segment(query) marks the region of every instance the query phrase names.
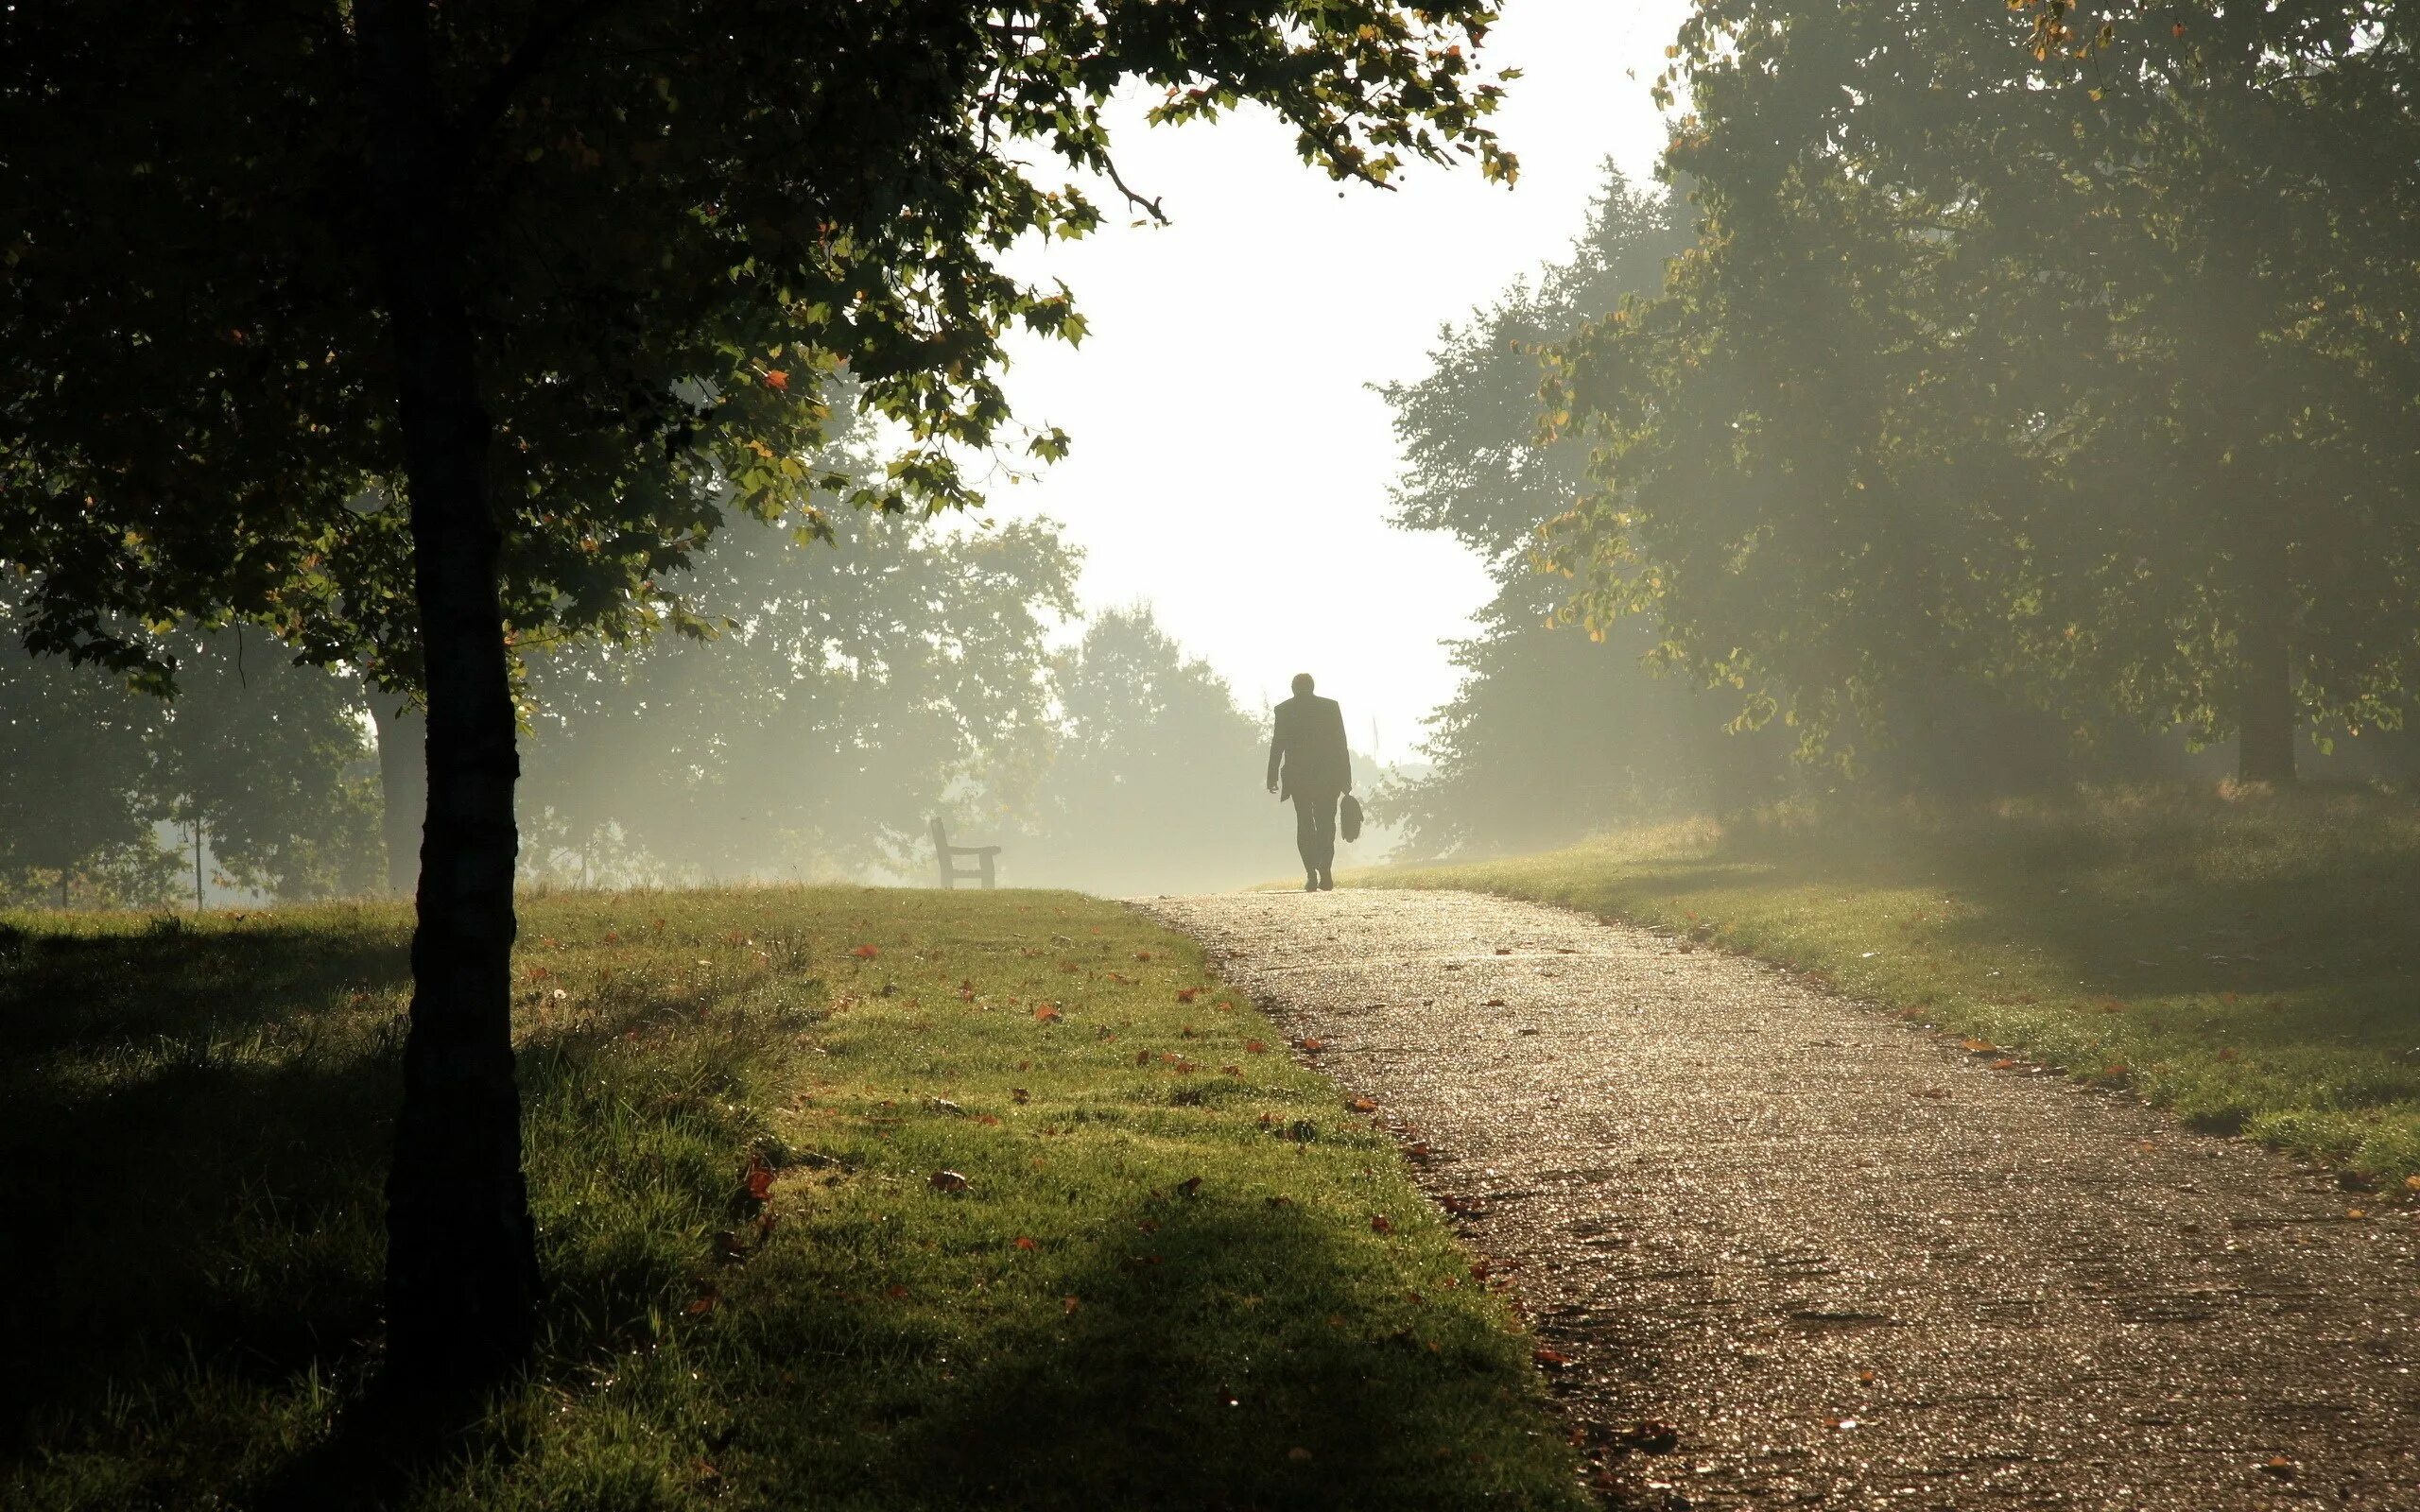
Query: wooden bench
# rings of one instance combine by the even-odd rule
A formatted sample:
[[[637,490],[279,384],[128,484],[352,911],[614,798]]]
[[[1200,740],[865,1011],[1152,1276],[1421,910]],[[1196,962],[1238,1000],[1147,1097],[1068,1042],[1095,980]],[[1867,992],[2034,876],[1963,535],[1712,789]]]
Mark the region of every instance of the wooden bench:
[[[995,858],[1003,849],[999,846],[971,847],[950,845],[942,820],[936,816],[930,822],[930,833],[937,853],[940,885],[946,889],[954,887],[956,880],[979,878],[981,888],[992,889],[995,886]],[[971,856],[977,858],[977,869],[961,869],[955,866],[953,857]]]

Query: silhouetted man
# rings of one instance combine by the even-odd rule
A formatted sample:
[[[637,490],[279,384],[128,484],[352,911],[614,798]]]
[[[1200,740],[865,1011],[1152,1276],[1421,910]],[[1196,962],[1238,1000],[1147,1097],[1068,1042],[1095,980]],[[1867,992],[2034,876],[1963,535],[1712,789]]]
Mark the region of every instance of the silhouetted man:
[[[1313,696],[1314,679],[1306,673],[1297,675],[1290,683],[1295,696],[1277,705],[1268,768],[1268,789],[1295,805],[1298,850],[1306,872],[1305,891],[1331,889],[1340,797],[1351,788],[1350,760],[1341,711],[1336,700]]]

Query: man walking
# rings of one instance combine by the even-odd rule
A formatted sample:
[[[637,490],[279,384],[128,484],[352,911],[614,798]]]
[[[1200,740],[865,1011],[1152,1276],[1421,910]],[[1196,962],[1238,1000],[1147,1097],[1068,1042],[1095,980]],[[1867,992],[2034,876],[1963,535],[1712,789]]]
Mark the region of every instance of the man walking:
[[[1313,696],[1314,679],[1305,672],[1291,679],[1294,696],[1277,705],[1268,768],[1268,790],[1295,805],[1298,849],[1306,873],[1305,891],[1331,889],[1340,799],[1351,788],[1350,760],[1341,711],[1336,700]]]

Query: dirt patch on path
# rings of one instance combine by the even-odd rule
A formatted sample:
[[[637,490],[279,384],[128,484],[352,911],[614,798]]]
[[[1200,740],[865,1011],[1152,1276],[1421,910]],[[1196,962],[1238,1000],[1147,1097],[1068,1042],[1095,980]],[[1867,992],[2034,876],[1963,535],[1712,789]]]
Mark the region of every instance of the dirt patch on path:
[[[1319,1063],[1433,1151],[1423,1177],[1478,1253],[1505,1259],[1544,1341],[1573,1361],[1556,1372],[1557,1392],[1595,1442],[1619,1444],[1639,1421],[1672,1425],[1671,1443],[1608,1452],[1610,1480],[1639,1506],[2235,1509],[2312,1504],[2420,1510],[2420,1228],[2411,1213],[2241,1143],[2189,1134],[2139,1103],[1991,1062],[1754,962],[1541,905],[1462,893],[1357,891],[1152,900],[1143,906],[1206,943],[1223,974],[1263,999],[1293,1034],[1324,1041]]]

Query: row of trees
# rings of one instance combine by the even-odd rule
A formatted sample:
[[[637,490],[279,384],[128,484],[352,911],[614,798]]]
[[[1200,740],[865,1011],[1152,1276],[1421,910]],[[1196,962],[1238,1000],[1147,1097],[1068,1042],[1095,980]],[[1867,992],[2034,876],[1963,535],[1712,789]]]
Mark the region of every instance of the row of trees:
[[[1663,164],[1670,198],[1613,180],[1574,256],[1445,334],[1425,378],[1389,389],[1405,452],[1398,522],[1453,533],[1495,564],[1501,592],[1459,656],[1467,680],[1431,730],[1436,773],[1390,803],[1428,846],[1549,839],[1641,804],[1753,799],[1812,773],[1984,788],[2087,773],[2172,774],[2186,746],[2235,740],[2241,777],[2292,782],[2301,735],[2376,747],[2406,720],[2420,662],[2420,367],[2409,335],[2420,305],[2412,29],[2396,7],[2069,6],[1703,0],[1674,44],[1664,101],[1689,95]]]
[[[1228,886],[1283,869],[1283,829],[1256,811],[1263,719],[1238,708],[1226,683],[1166,635],[1144,606],[1096,614],[1072,646],[1056,645],[1073,617],[1077,555],[1046,522],[950,533],[888,515],[838,516],[838,549],[804,549],[752,521],[731,525],[696,559],[689,593],[717,635],[614,642],[578,639],[527,656],[519,689],[531,730],[520,799],[524,877],[575,885],[899,876],[921,881],[932,866],[926,821],[936,814],[1009,844],[1011,878],[1117,891]],[[276,640],[234,630],[184,640],[173,702],[131,691],[102,671],[50,658],[0,657],[0,754],[12,777],[0,798],[0,899],[78,906],[155,902],[188,894],[205,836],[214,882],[293,900],[412,887],[410,839],[419,827],[418,715],[345,673],[302,664]],[[192,850],[164,848],[162,826],[181,826]]]
[[[178,638],[183,690],[174,704],[126,688],[117,679],[53,658],[0,657],[0,900],[86,906],[156,902],[201,886],[192,871],[207,853],[213,882],[297,899],[362,893],[379,883],[378,800],[357,681],[298,664],[268,636],[233,631]],[[163,825],[185,832],[182,854],[162,848]],[[11,608],[0,601],[0,637],[9,634]]]
[[[2420,302],[2420,122],[2410,17],[2394,5],[2127,5],[2091,12],[2053,0],[1987,9],[1951,0],[1807,6],[1796,0],[1704,0],[1683,29],[1664,88],[1689,91],[1666,168],[1692,189],[1701,232],[1657,293],[1603,313],[1560,351],[1547,398],[1549,429],[1589,441],[1591,488],[1549,527],[1549,559],[1578,576],[1569,613],[1592,632],[1642,613],[1657,627],[1656,658],[1703,686],[1737,688],[1750,721],[1782,715],[1812,748],[1885,743],[1945,687],[1964,684],[2087,730],[2116,720],[2237,742],[2244,779],[2292,782],[2301,730],[2331,738],[2400,726],[2420,668],[2420,358],[2409,337]]]

